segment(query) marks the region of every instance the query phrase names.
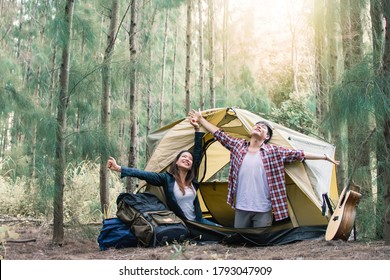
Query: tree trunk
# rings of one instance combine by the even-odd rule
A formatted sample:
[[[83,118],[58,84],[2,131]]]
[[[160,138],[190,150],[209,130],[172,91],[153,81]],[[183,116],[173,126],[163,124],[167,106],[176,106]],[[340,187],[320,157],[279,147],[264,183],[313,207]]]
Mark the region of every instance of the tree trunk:
[[[390,152],[390,115],[389,110],[385,110],[383,125],[384,148],[383,156],[379,159],[383,162],[381,165],[383,169],[381,170],[379,176],[382,176],[383,180],[384,192],[384,207],[385,211],[384,218],[384,230],[383,234],[386,245],[390,245],[390,168],[389,164]],[[385,41],[383,61],[383,80],[385,84],[385,87],[383,91],[384,96],[383,100],[390,100],[390,33],[390,5],[389,1],[383,1],[383,13],[386,20],[385,31]]]
[[[341,27],[342,39],[343,53],[344,69],[350,69],[351,65],[351,59],[352,55],[351,48],[351,41],[350,37],[351,31],[351,25],[350,4],[350,0],[342,0],[344,1],[340,1],[340,11]]]
[[[20,34],[22,32],[24,15],[23,9],[24,7],[24,0],[21,0],[19,14],[19,32]],[[17,37],[17,42],[16,57],[18,58],[20,57],[21,49],[21,42],[22,38],[21,34],[18,36]]]
[[[323,108],[325,93],[325,81],[324,60],[325,52],[324,54],[325,46],[325,40],[324,36],[325,32],[324,23],[324,16],[325,6],[323,1],[314,1],[315,27],[315,62],[316,84],[316,116],[318,120],[323,120]]]
[[[33,122],[32,132],[31,149],[31,170],[30,174],[31,174],[30,186],[31,188],[33,183],[36,175],[36,154],[37,132],[37,122],[35,119]],[[34,93],[34,97],[33,98],[35,107],[38,108],[39,104],[39,95],[41,84],[41,66],[37,66],[37,81]],[[44,23],[41,27],[40,34],[40,42],[43,46],[44,45],[44,41],[45,37],[44,38],[46,23],[47,15],[44,11],[43,18]]]
[[[322,95],[324,99],[324,104],[321,106],[317,105],[318,110],[317,116],[321,123],[329,112],[329,105],[324,105],[332,102],[328,97],[330,95],[331,89],[338,81],[338,64],[339,56],[338,43],[336,30],[337,26],[340,22],[340,16],[334,0],[327,0],[326,9],[326,38],[328,42],[327,55],[327,70],[322,74],[328,77],[321,82],[326,84],[321,86]],[[332,127],[333,132],[330,136],[328,131],[321,130],[321,133],[327,137],[324,138],[329,139],[333,137],[332,142],[339,144],[334,156],[342,162],[345,162],[346,154],[340,143],[345,139],[345,127],[346,123],[340,120],[336,126]],[[341,164],[338,169],[337,183],[340,191],[346,186],[348,179],[346,164]]]
[[[186,56],[185,87],[185,91],[186,95],[185,100],[185,109],[186,115],[188,114],[191,108],[191,103],[190,105],[191,98],[191,94],[190,90],[191,86],[191,55],[192,33],[192,0],[188,0],[187,5],[187,17],[186,38]]]
[[[168,30],[168,26],[169,10],[170,9],[166,8],[165,13],[165,22],[164,35],[163,46],[162,63],[161,67],[162,71],[161,76],[161,84],[160,102],[160,106],[159,127],[161,127],[163,123],[163,119],[164,113],[163,109],[164,107],[165,83],[166,63],[166,52],[167,44]]]
[[[152,2],[149,2],[150,8],[150,10],[154,9],[153,10],[150,26],[148,26],[149,30],[149,34],[147,43],[148,53],[148,61],[147,84],[147,109],[146,107],[147,112],[146,137],[147,138],[150,133],[152,129],[152,85],[153,81],[152,72],[152,56],[153,58],[152,52],[153,42],[150,35],[154,34],[155,20],[157,9],[156,7],[153,7]],[[151,154],[150,156],[148,142],[146,139],[145,143],[146,157],[146,162],[148,162],[150,158]]]
[[[372,31],[373,63],[374,76],[377,76],[381,72],[383,65],[383,52],[384,40],[383,11],[383,7],[380,0],[370,0],[370,11]],[[383,196],[384,192],[383,175],[383,165],[386,160],[385,154],[383,151],[384,136],[380,128],[383,121],[381,117],[383,114],[383,102],[375,104],[375,111],[377,131],[376,146],[376,162],[377,174],[376,178],[377,188],[376,196],[374,196],[374,202],[376,205],[375,216],[379,217],[383,217]],[[376,220],[376,238],[383,238],[383,225],[381,220]]]
[[[355,140],[356,144],[350,141],[355,139],[351,135],[359,135],[357,132],[361,131],[370,132],[372,129],[369,123],[371,121],[367,110],[361,110],[358,124],[353,114],[348,116],[348,142],[349,140],[348,149],[348,162],[352,168],[349,172],[349,177],[354,180],[355,183],[360,186],[363,192],[372,193],[372,175],[371,177],[370,147],[369,142],[363,145],[359,149],[360,141]],[[364,12],[366,7],[363,5],[363,1],[358,1],[350,6],[351,18],[351,41],[352,63],[351,67],[357,65],[363,61],[364,54],[363,52],[364,48],[363,39],[363,24],[362,24]],[[362,152],[356,154],[357,150]],[[359,136],[363,138],[365,134]],[[354,169],[357,171],[353,173]]]
[[[55,86],[57,79],[57,73],[56,60],[57,50],[57,46],[58,45],[54,44],[53,49],[53,51],[51,63],[51,70],[50,72],[51,74],[49,94],[49,104],[48,104],[50,115],[54,114],[53,113],[53,96],[55,93]]]
[[[339,19],[338,8],[336,5],[334,0],[327,0],[328,2],[326,12],[327,10],[326,20],[327,24],[326,25],[327,30],[328,50],[328,56],[327,60],[328,70],[328,84],[330,88],[334,86],[338,81],[338,77],[339,73],[338,64],[339,55],[337,35],[337,27],[339,23]],[[328,105],[327,103],[326,111],[327,113],[329,109]],[[327,92],[327,96],[329,92],[328,88]]]
[[[228,70],[227,72],[228,66],[228,44],[227,40],[228,36],[228,16],[229,0],[224,0],[224,6],[223,27],[223,86],[224,94],[223,94],[225,101],[228,97]]]
[[[382,0],[370,0],[370,11],[372,30],[373,53],[373,59],[374,71],[376,72],[382,68],[383,45],[384,39],[383,12],[383,8],[381,4]]]
[[[299,98],[300,96],[298,85],[298,61],[297,55],[298,57],[297,44],[297,28],[292,15],[290,13],[290,21],[291,41],[291,62],[292,70],[293,88],[293,92],[295,96]],[[323,34],[320,35],[323,36]]]
[[[103,62],[102,73],[102,91],[101,114],[101,127],[103,134],[103,140],[99,147],[101,147],[100,154],[100,196],[101,210],[103,214],[103,218],[109,218],[108,211],[110,206],[109,195],[109,191],[107,179],[107,169],[106,164],[109,154],[108,144],[110,137],[110,117],[111,81],[112,77],[111,72],[111,63],[115,45],[119,10],[119,0],[113,0],[111,9],[110,24],[107,40],[107,45]]]
[[[66,38],[64,42],[62,53],[62,61],[60,79],[60,91],[57,112],[56,148],[55,160],[54,199],[54,204],[53,239],[53,243],[57,245],[62,245],[64,236],[64,230],[63,225],[64,221],[63,208],[63,201],[64,179],[66,163],[65,152],[66,113],[69,100],[68,86],[69,88],[69,75],[70,53],[70,48],[72,32],[73,13],[74,5],[74,0],[68,0],[65,8]]]
[[[136,78],[136,64],[137,56],[136,42],[135,38],[137,30],[136,31],[137,19],[137,8],[136,3],[138,1],[132,0],[131,5],[131,14],[130,31],[129,38],[130,60],[130,75],[129,73],[130,84],[130,143],[128,155],[128,166],[133,167],[137,167],[138,158],[137,154],[138,150],[138,138],[137,103]],[[130,192],[134,191],[136,187],[135,181],[131,178],[127,178],[126,185],[126,190]]]
[[[350,0],[345,0],[340,2],[340,22],[342,39],[343,57],[344,70],[350,69],[352,63],[351,60],[352,58],[350,34],[351,33],[350,12]],[[348,183],[349,178],[348,177],[349,171],[351,167],[349,163],[348,152],[348,148],[344,151],[339,148],[336,152],[336,156],[345,163],[340,169],[340,172],[338,178],[338,184],[342,187],[338,189],[341,191]],[[347,121],[342,120],[340,123],[340,127],[339,134],[335,134],[335,139],[340,139],[339,146],[344,147],[348,147],[348,143],[342,143],[342,139],[345,139],[344,142],[348,142],[348,135],[347,126]]]
[[[151,42],[149,42],[148,47],[148,62],[147,91],[147,109],[146,107],[147,115],[146,134],[146,138],[150,133],[152,125],[152,73],[152,46]],[[148,143],[146,140],[146,161],[149,161],[151,154],[150,156],[149,150]]]
[[[347,126],[348,140],[347,151],[348,155],[347,162],[348,183],[352,180],[361,187],[364,192],[371,192],[371,185],[370,160],[370,148],[368,144],[362,146],[357,139],[364,136],[358,136],[357,132],[364,131],[370,131],[369,123],[369,118],[366,110],[361,110],[360,115],[360,120],[357,125],[353,110],[349,110],[350,112],[347,117]],[[361,1],[354,2],[353,6],[351,1],[340,1],[341,12],[342,30],[344,57],[344,67],[345,71],[350,71],[362,61],[363,57],[363,39],[362,14],[364,10]],[[359,156],[355,153],[359,151]]]
[[[209,16],[209,77],[210,99],[210,108],[215,108],[216,105],[215,100],[215,96],[214,75],[214,9],[213,2],[212,0],[208,0]]]
[[[174,39],[174,44],[173,57],[172,68],[171,87],[171,101],[172,99],[171,106],[171,116],[174,116],[175,114],[174,110],[175,106],[175,101],[174,103],[176,93],[175,88],[176,90],[176,64],[177,52],[178,32],[178,24],[176,24],[176,27]]]
[[[203,42],[203,8],[202,4],[203,0],[199,0],[198,2],[198,6],[199,26],[199,107],[202,111],[204,107],[204,58],[203,47],[204,49]]]

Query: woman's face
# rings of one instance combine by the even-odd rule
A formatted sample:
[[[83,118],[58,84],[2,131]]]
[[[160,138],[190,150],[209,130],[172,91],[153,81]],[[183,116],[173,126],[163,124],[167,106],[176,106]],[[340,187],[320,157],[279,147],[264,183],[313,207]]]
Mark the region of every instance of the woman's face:
[[[176,165],[180,168],[182,168],[186,170],[191,170],[193,162],[193,158],[191,153],[187,152],[183,152],[179,157],[176,162]]]

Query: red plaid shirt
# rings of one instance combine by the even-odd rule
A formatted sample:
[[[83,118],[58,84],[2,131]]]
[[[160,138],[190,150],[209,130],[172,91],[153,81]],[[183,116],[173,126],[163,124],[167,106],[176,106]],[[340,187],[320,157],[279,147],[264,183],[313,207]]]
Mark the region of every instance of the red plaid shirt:
[[[279,146],[263,144],[260,149],[261,154],[270,190],[270,195],[273,212],[276,221],[278,221],[289,217],[287,203],[287,194],[285,186],[285,181],[284,162],[304,161],[304,152],[300,150],[287,149]],[[239,169],[248,150],[249,143],[243,139],[231,137],[220,129],[214,133],[214,138],[219,141],[222,145],[230,151],[230,162],[228,184],[228,190],[227,201],[230,206],[235,207],[235,199],[237,187]]]

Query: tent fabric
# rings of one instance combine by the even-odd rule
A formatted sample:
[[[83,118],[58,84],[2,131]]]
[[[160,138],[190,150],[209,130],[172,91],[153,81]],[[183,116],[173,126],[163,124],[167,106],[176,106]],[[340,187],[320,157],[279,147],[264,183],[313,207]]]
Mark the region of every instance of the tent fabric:
[[[201,224],[196,222],[186,221],[187,226],[191,233],[191,240],[199,242],[216,242],[228,245],[253,246],[265,246],[282,245],[305,240],[309,240],[323,238],[326,231],[326,226],[322,225],[318,226],[313,226],[293,227],[287,222],[281,225],[271,227],[238,229],[225,227],[223,228]]]
[[[298,235],[307,238],[317,238],[315,231],[319,234],[324,234],[323,228],[328,224],[329,212],[326,216],[322,215],[323,194],[327,194],[334,202],[338,197],[335,169],[331,162],[309,160],[287,164],[285,170],[290,219],[284,229],[274,225],[268,229],[267,237],[263,233],[263,229],[253,229],[249,232],[232,228],[234,217],[234,210],[226,203],[227,183],[227,170],[230,158],[230,152],[214,139],[213,135],[201,128],[204,132],[204,152],[198,175],[201,185],[198,193],[204,215],[222,225],[224,229],[218,228],[218,241],[229,239],[240,242],[247,237],[254,241],[250,244],[262,245],[299,239]],[[303,134],[273,122],[246,110],[235,108],[218,108],[202,111],[202,114],[208,121],[221,128],[231,136],[249,139],[251,129],[256,122],[264,120],[271,124],[273,128],[273,137],[269,143],[289,148],[300,149],[309,152],[334,156],[335,147],[329,143]],[[179,151],[187,149],[192,149],[194,130],[188,119],[186,118],[174,122],[149,135],[148,142],[150,158],[144,170],[159,172],[166,171]],[[164,193],[158,188],[146,186],[145,182],[139,182],[141,187],[156,194],[159,198],[165,201]],[[191,228],[195,231],[209,229],[208,226],[199,227],[192,224]],[[273,231],[276,237],[269,237]]]

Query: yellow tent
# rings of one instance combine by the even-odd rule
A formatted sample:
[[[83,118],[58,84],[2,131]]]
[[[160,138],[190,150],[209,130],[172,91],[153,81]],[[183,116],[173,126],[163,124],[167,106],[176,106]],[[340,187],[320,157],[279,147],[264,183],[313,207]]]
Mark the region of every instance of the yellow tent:
[[[286,183],[290,220],[287,224],[287,228],[293,228],[309,226],[327,226],[329,215],[322,216],[323,194],[327,194],[332,200],[336,201],[338,197],[335,169],[333,165],[326,161],[306,161],[302,163],[298,162],[286,165]],[[226,167],[229,163],[229,151],[218,142],[213,140],[213,134],[206,133],[204,137],[204,153],[198,179],[202,182],[199,192],[202,209],[206,217],[210,217],[225,227],[233,226],[234,212],[226,202],[227,186],[226,180],[227,176]],[[149,171],[160,172],[168,168],[179,151],[193,148],[193,142],[194,130],[187,117],[164,127],[153,133],[148,137],[148,141],[151,157],[147,164],[145,170]],[[254,124],[263,118],[246,110],[235,108],[218,108],[203,111],[202,115],[210,122],[219,127],[232,136],[249,139],[249,133]],[[306,135],[267,120],[273,127],[273,137],[269,143],[295,149],[301,149],[308,152],[323,154],[334,156],[335,147],[328,143]],[[165,202],[164,194],[157,188],[147,188],[147,190],[156,194]],[[282,228],[286,228],[285,223]]]

